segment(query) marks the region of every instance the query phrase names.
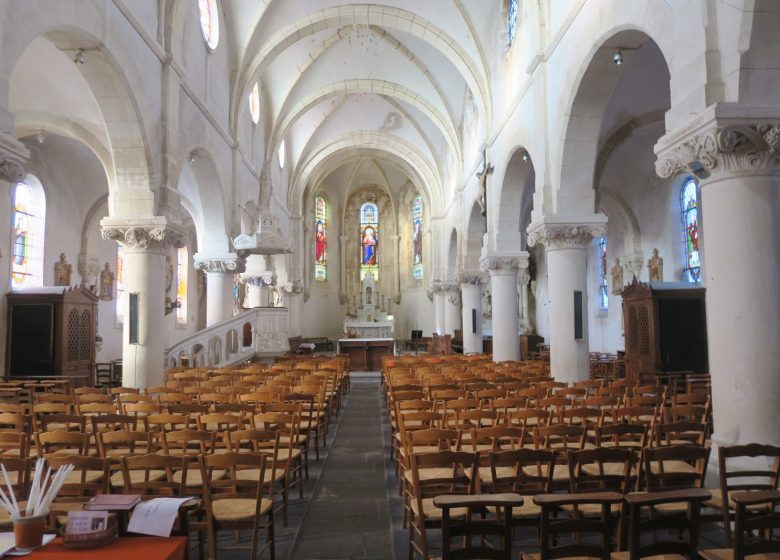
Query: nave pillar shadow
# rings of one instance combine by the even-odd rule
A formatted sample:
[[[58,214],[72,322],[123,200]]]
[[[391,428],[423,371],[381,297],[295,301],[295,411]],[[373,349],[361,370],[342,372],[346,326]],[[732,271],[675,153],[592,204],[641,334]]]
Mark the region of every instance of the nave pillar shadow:
[[[668,178],[678,173],[693,173],[700,179],[702,215],[706,216],[702,229],[703,257],[703,280],[706,286],[707,328],[710,372],[712,380],[714,427],[713,441],[717,446],[751,443],[780,444],[780,274],[780,113],[767,118],[767,109],[756,110],[716,104],[694,122],[661,138],[656,146],[658,175]]]
[[[522,269],[527,269],[529,264],[528,252],[521,251],[515,254],[496,254],[484,256],[480,260],[480,269],[490,275],[492,299],[492,320],[493,358],[494,362],[498,362],[510,360],[515,361],[520,359],[519,334],[519,310],[517,284],[518,272]]]
[[[184,236],[180,230],[170,225],[165,217],[154,216],[146,218],[104,218],[101,222],[102,235],[106,239],[121,243],[124,247],[124,275],[125,293],[129,296],[125,299],[123,335],[123,386],[143,388],[163,384],[164,348],[166,341],[165,300],[165,268],[166,254],[169,248],[183,246]]]
[[[532,247],[541,244],[545,247],[548,278],[551,373],[557,381],[573,382],[589,379],[589,350],[587,306],[587,252],[591,239],[606,235],[606,217],[598,215],[573,218],[545,217],[543,221],[531,224],[528,231],[528,245]]]

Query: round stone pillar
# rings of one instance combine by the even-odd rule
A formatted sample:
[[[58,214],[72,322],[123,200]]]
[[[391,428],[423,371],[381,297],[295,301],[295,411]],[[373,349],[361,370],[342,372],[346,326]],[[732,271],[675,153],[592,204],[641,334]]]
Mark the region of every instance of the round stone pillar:
[[[463,350],[463,354],[479,353],[483,353],[482,318],[482,299],[480,281],[480,276],[476,274],[460,274],[458,278],[461,290],[462,312]]]
[[[449,283],[444,286],[445,295],[444,300],[445,333],[454,336],[456,330],[461,329],[461,297],[459,284],[455,283]]]
[[[594,216],[589,223],[543,223],[529,228],[528,242],[531,247],[541,243],[546,250],[548,281],[550,336],[551,375],[558,381],[573,382],[589,379],[589,360],[587,288],[587,250],[593,237],[606,235],[606,226],[603,216]],[[582,330],[577,334],[575,326],[575,311],[578,304]],[[578,301],[576,293],[581,294]]]
[[[773,122],[735,122],[732,118],[717,119],[694,129],[694,134],[671,136],[660,151],[656,169],[663,178],[694,169],[700,177],[702,219],[701,240],[703,251],[703,282],[706,286],[706,304],[709,369],[712,378],[714,446],[754,443],[779,445],[780,440],[780,338],[777,331],[780,318],[780,140],[780,117]],[[692,156],[689,146],[698,146],[701,151]]]
[[[134,220],[105,218],[101,223],[103,237],[124,244],[124,282],[127,302],[124,310],[123,343],[123,386],[142,388],[163,384],[164,348],[167,339],[165,315],[165,264],[168,247],[181,245],[183,236],[180,232],[168,226],[164,216]],[[137,294],[137,308],[134,312],[135,317],[131,316],[130,299]],[[137,327],[135,333],[130,331],[133,324]],[[131,341],[133,335],[138,337]]]
[[[302,334],[303,312],[303,285],[299,282],[291,282],[281,285],[285,295],[285,304],[288,309],[289,325],[289,336],[299,336]]]
[[[488,272],[490,276],[492,299],[493,358],[494,362],[519,360],[520,351],[518,330],[519,322],[517,284],[517,275],[522,261],[527,266],[528,259],[526,255],[502,256],[491,256],[483,257],[480,261],[481,270]]]
[[[434,330],[436,334],[441,335],[445,334],[445,295],[442,283],[438,280],[432,281],[427,290],[428,296],[432,301],[434,305]]]
[[[206,306],[206,326],[208,327],[229,319],[233,316],[234,298],[234,282],[235,274],[243,272],[245,263],[233,253],[222,257],[212,257],[196,254],[194,258],[194,267],[205,272],[207,281]]]

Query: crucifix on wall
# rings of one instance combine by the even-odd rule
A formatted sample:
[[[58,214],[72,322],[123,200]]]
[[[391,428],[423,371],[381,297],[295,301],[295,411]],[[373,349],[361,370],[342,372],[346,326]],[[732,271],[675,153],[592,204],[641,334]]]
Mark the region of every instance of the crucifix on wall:
[[[487,177],[493,170],[493,165],[488,163],[486,157],[486,147],[483,151],[482,169],[476,174],[479,180],[479,195],[477,201],[481,209],[481,213],[484,218],[484,233],[487,233]]]

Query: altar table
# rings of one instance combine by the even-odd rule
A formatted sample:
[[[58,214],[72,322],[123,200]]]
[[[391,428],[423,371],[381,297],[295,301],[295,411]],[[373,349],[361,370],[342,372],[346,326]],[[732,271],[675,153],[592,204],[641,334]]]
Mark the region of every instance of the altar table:
[[[187,556],[187,538],[182,536],[172,537],[145,537],[120,537],[107,546],[91,549],[68,549],[61,545],[62,541],[59,537],[47,545],[24,557],[30,560],[66,560],[72,558],[82,560],[140,560],[185,560]]]
[[[381,371],[381,356],[395,353],[395,341],[391,338],[346,338],[337,340],[337,353],[349,355],[350,359],[349,371]]]

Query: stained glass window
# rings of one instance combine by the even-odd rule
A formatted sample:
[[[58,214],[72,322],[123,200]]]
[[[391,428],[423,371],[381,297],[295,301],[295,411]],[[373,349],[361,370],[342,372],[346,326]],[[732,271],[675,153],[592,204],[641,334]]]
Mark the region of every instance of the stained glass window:
[[[684,280],[691,282],[700,282],[699,228],[698,200],[696,183],[691,177],[684,182],[681,191],[681,211],[683,227],[685,251],[685,264],[683,274]]]
[[[254,124],[258,124],[260,117],[260,106],[259,85],[256,81],[253,87],[249,94],[248,99],[249,108],[250,114],[251,119]]]
[[[215,49],[219,41],[219,17],[218,13],[217,0],[198,0],[198,5],[200,24],[202,33],[204,40],[210,49]]]
[[[116,325],[120,327],[123,323],[125,306],[125,301],[126,295],[124,283],[124,248],[122,244],[117,244],[116,261],[116,299],[115,303],[116,315]]]
[[[315,199],[315,280],[322,282],[327,282],[327,226],[328,204],[325,198],[318,195]]]
[[[607,238],[604,236],[597,238],[598,275],[599,289],[599,303],[602,310],[607,310],[609,305],[608,294],[607,265]]]
[[[516,35],[517,27],[519,0],[508,0],[507,23],[507,35],[509,46],[513,44]]]
[[[189,256],[187,246],[177,249],[177,287],[176,298],[179,305],[176,309],[176,321],[177,325],[187,325],[187,319],[188,272],[189,268]]]
[[[24,287],[43,286],[43,272],[45,217],[46,204],[43,188],[35,176],[28,175],[24,180],[16,184],[13,191],[14,209],[12,222],[13,252],[11,263],[11,289],[17,289]]]
[[[285,165],[285,142],[286,141],[282,140],[277,153],[279,165],[281,169],[283,169]]]
[[[361,241],[360,246],[360,274],[361,282],[367,275],[371,275],[378,281],[378,241],[379,219],[378,207],[375,203],[367,202],[361,206],[360,213],[360,237]]]
[[[422,224],[423,210],[422,197],[418,194],[414,199],[411,206],[412,230],[412,278],[415,280],[421,280],[423,277],[423,253]]]

